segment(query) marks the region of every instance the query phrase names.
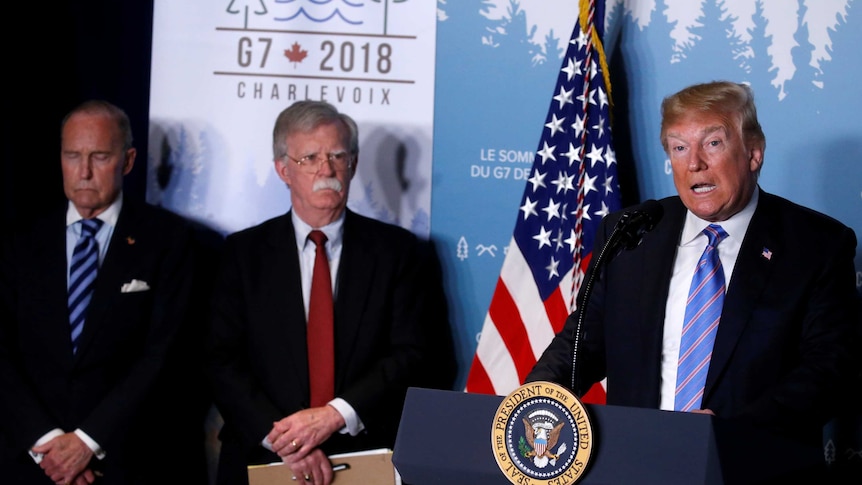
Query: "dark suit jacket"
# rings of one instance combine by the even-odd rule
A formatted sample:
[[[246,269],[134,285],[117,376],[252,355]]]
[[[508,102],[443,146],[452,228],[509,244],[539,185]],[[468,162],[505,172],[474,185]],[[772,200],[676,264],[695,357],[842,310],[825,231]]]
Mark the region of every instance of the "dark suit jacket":
[[[703,405],[721,417],[747,419],[820,442],[824,422],[836,412],[840,394],[848,389],[858,365],[853,359],[859,348],[853,340],[859,320],[859,299],[855,287],[855,235],[851,229],[828,217],[761,191],[759,202],[741,246],[727,294],[705,386]],[[678,196],[660,200],[665,214],[656,227],[644,236],[642,244],[613,258],[596,284],[589,303],[578,353],[578,386],[584,390],[607,375],[607,404],[659,408],[661,354],[665,308],[673,263],[686,212]],[[527,381],[548,380],[571,386],[572,338],[578,311],[574,312],[528,376]],[[602,249],[621,213],[605,218],[594,248]],[[772,251],[771,259],[762,255],[765,248]]]
[[[429,249],[409,231],[347,211],[345,219],[335,307],[335,393],[354,407],[367,429],[356,437],[335,433],[321,448],[328,454],[393,446],[407,386],[451,388],[455,370],[441,281]],[[310,405],[306,341],[306,320],[301,290],[299,261],[291,217],[289,213],[228,237],[214,295],[212,327],[208,339],[209,363],[216,404],[225,421],[220,436],[219,483],[237,484],[246,482],[246,465],[279,461],[279,457],[260,446],[275,422]]]
[[[0,280],[2,299],[2,321],[0,325],[0,414],[4,481],[11,475],[14,483],[52,483],[26,453],[41,435],[56,427],[68,432],[80,427],[106,451],[104,460],[95,460],[90,464],[104,473],[101,484],[162,483],[166,476],[180,477],[200,484],[205,479],[204,462],[191,459],[189,446],[196,445],[202,461],[203,438],[202,423],[191,422],[180,410],[197,397],[182,395],[183,379],[191,375],[188,368],[180,367],[182,350],[173,345],[184,330],[192,282],[192,234],[189,227],[178,217],[163,210],[125,200],[98,276],[77,353],[72,355],[67,312],[65,206],[17,233],[4,250]],[[149,284],[149,291],[121,293],[121,286],[135,278]]]

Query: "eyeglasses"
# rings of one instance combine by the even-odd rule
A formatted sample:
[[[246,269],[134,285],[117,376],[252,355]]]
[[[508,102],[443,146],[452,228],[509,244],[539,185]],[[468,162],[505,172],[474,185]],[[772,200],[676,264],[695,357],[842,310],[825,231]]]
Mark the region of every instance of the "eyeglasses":
[[[313,153],[297,159],[285,154],[285,158],[295,162],[305,173],[314,174],[318,173],[324,161],[328,161],[333,170],[338,172],[347,170],[352,168],[354,160],[354,156],[347,152],[332,152],[328,153],[323,156],[319,153]]]

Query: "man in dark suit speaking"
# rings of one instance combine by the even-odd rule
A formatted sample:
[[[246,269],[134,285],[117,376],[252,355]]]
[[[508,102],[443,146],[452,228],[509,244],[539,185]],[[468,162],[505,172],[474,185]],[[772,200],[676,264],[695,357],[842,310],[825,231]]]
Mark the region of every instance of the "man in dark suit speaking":
[[[573,313],[527,377],[527,381],[548,380],[571,386],[573,334],[580,311],[586,311],[578,351],[576,392],[588,389],[590,384],[607,377],[607,404],[681,411],[704,412],[766,426],[815,446],[822,446],[823,425],[838,412],[859,371],[859,296],[855,288],[855,233],[843,223],[761,190],[757,181],[764,160],[765,138],[757,118],[752,92],[748,86],[725,81],[691,86],[663,100],[661,141],[670,159],[677,195],[660,201],[664,215],[636,248],[623,251],[609,262],[598,276],[589,304]],[[620,218],[621,212],[603,219],[595,247],[603,247]]]
[[[405,229],[361,216],[346,208],[350,184],[357,167],[358,131],[355,121],[326,102],[298,101],[280,113],[273,129],[273,154],[276,173],[290,189],[291,211],[228,237],[215,289],[212,324],[208,339],[208,363],[216,404],[223,417],[218,483],[228,485],[247,483],[247,465],[283,460],[301,482],[317,485],[331,483],[334,474],[327,456],[333,453],[393,447],[407,386],[450,388],[455,369],[442,283],[431,247]]]
[[[68,202],[43,218],[24,223],[4,239],[0,277],[0,401],[0,481],[17,484],[86,483],[144,484],[172,482],[201,483],[205,478],[203,461],[194,461],[190,454],[202,446],[201,421],[195,422],[179,411],[196,397],[176,395],[178,377],[188,375],[176,363],[183,361],[175,345],[188,320],[188,301],[193,282],[192,261],[192,228],[178,216],[122,196],[122,179],[132,169],[136,156],[129,119],[120,108],[98,99],[78,106],[63,120],[61,158],[63,185]]]

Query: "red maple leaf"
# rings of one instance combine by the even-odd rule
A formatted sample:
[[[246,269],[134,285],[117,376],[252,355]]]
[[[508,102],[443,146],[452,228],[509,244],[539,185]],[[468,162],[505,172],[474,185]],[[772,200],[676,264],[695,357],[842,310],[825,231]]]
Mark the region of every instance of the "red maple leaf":
[[[284,54],[290,61],[294,63],[296,68],[296,63],[302,62],[302,61],[308,54],[306,50],[301,49],[301,46],[296,42],[294,42],[290,50],[285,50]]]

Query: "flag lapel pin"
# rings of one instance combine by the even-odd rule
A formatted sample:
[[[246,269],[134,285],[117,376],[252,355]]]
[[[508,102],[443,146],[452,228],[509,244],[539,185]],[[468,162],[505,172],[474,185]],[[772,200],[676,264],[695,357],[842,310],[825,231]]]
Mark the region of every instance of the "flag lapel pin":
[[[772,257],[773,253],[769,248],[764,247],[761,252],[761,256],[768,261],[770,261]]]

